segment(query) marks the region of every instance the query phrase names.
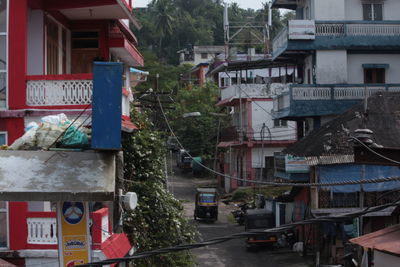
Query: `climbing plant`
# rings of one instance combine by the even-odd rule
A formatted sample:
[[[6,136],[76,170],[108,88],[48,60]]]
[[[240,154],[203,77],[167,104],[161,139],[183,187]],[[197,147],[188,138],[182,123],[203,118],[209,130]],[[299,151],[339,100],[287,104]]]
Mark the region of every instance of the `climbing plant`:
[[[160,248],[168,247],[180,244],[193,242],[196,234],[194,227],[190,225],[183,215],[183,205],[172,194],[168,192],[164,170],[165,151],[164,142],[162,141],[158,132],[151,130],[151,125],[145,114],[141,114],[133,112],[134,121],[140,126],[140,130],[133,134],[124,136],[123,141],[124,163],[124,186],[126,191],[132,191],[138,194],[138,207],[133,211],[125,213],[124,220],[124,230],[127,234],[133,246],[140,252],[148,251]],[[132,266],[193,266],[193,259],[189,251],[180,252],[160,255],[138,260],[131,262]]]

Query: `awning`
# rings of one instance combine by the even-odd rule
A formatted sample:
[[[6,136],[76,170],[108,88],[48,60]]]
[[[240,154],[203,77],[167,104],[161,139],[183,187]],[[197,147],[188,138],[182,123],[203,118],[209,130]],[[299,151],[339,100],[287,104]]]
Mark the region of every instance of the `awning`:
[[[341,181],[358,181],[364,179],[374,179],[394,177],[400,177],[400,168],[396,166],[367,165],[352,164],[339,164],[335,165],[331,165],[317,166],[317,175],[320,183],[327,183]],[[386,191],[396,189],[400,189],[400,181],[387,182],[366,184],[362,185],[365,192],[373,192]],[[346,193],[355,192],[359,192],[361,189],[361,185],[345,185],[343,186],[333,186],[329,188],[334,192]]]
[[[132,12],[132,1],[126,0],[105,0],[101,1],[95,0],[87,0],[85,1],[79,0],[59,1],[51,0],[43,0],[43,9],[47,11],[59,11],[63,15],[69,20],[99,20],[110,19],[108,20],[117,19],[128,19],[139,30],[142,26],[133,15]]]
[[[381,230],[364,235],[356,238],[350,239],[350,242],[361,246],[365,248],[375,249],[381,251],[390,253],[400,255],[400,225],[393,225],[395,226],[388,227]]]
[[[92,151],[82,152],[60,151],[16,151],[6,150],[0,152],[0,200],[7,201],[109,201],[114,200],[115,182],[116,174],[115,153],[109,152],[96,152]]]
[[[113,38],[109,40],[110,51],[118,57],[122,59],[123,62],[131,66],[142,66],[144,65],[144,61],[143,57],[134,45],[132,45],[126,38],[120,37],[122,38]]]
[[[122,115],[122,131],[130,133],[135,132],[133,131],[138,130],[138,127],[132,122],[128,116],[126,116]]]
[[[389,64],[362,64],[362,67],[365,69],[374,69],[379,68],[383,69],[381,68],[385,69],[389,68]]]
[[[218,106],[225,106],[223,105],[229,106],[230,102],[234,99],[234,96],[232,96],[232,97],[224,99],[220,101],[215,105]]]

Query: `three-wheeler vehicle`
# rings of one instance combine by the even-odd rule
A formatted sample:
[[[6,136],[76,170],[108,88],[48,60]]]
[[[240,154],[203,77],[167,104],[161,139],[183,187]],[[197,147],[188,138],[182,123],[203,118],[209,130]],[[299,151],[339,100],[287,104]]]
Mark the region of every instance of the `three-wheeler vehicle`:
[[[245,217],[245,230],[247,231],[267,229],[275,227],[275,219],[273,211],[265,209],[247,209]],[[277,237],[275,233],[266,233],[247,238],[246,242],[246,246],[248,250],[249,250],[255,247],[259,247],[263,246],[267,247],[272,248],[274,243],[277,242]]]
[[[218,198],[217,189],[215,188],[197,188],[197,190],[195,198],[195,203],[194,220],[198,220],[215,221],[218,219]]]

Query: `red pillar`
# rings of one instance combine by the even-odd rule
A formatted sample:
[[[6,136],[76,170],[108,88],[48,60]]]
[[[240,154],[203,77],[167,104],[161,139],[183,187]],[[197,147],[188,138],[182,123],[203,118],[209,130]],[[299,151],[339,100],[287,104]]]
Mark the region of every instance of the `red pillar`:
[[[28,208],[27,202],[9,202],[9,232],[10,246],[10,250],[19,250],[27,248],[27,240],[28,232],[26,219]]]
[[[20,0],[16,1],[9,1],[9,21],[8,44],[8,75],[9,79],[8,88],[8,97],[9,109],[22,109],[26,107],[26,85],[27,61],[27,13],[28,9],[27,0]]]
[[[5,122],[7,134],[8,134],[8,145],[11,145],[13,142],[24,134],[24,119],[22,118],[7,118]]]

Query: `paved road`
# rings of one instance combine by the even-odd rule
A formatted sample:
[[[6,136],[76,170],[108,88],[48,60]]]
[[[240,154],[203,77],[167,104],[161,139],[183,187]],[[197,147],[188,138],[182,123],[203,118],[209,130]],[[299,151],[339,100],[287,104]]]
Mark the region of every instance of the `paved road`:
[[[267,266],[270,267],[308,267],[312,265],[303,258],[296,254],[291,252],[279,250],[268,250],[264,249],[250,252],[246,251],[245,244],[243,239],[238,239],[216,245],[195,249],[192,251],[196,257],[196,266],[203,267],[237,267]],[[227,216],[234,207],[227,205],[220,203],[219,210],[219,220],[214,223],[206,223],[193,220],[194,202],[196,187],[212,183],[212,180],[198,179],[193,178],[190,173],[185,174],[180,172],[179,170],[175,170],[175,174],[169,180],[169,189],[178,199],[182,200],[185,207],[185,214],[192,224],[195,224],[200,233],[200,241],[244,231],[244,227],[228,222]]]

